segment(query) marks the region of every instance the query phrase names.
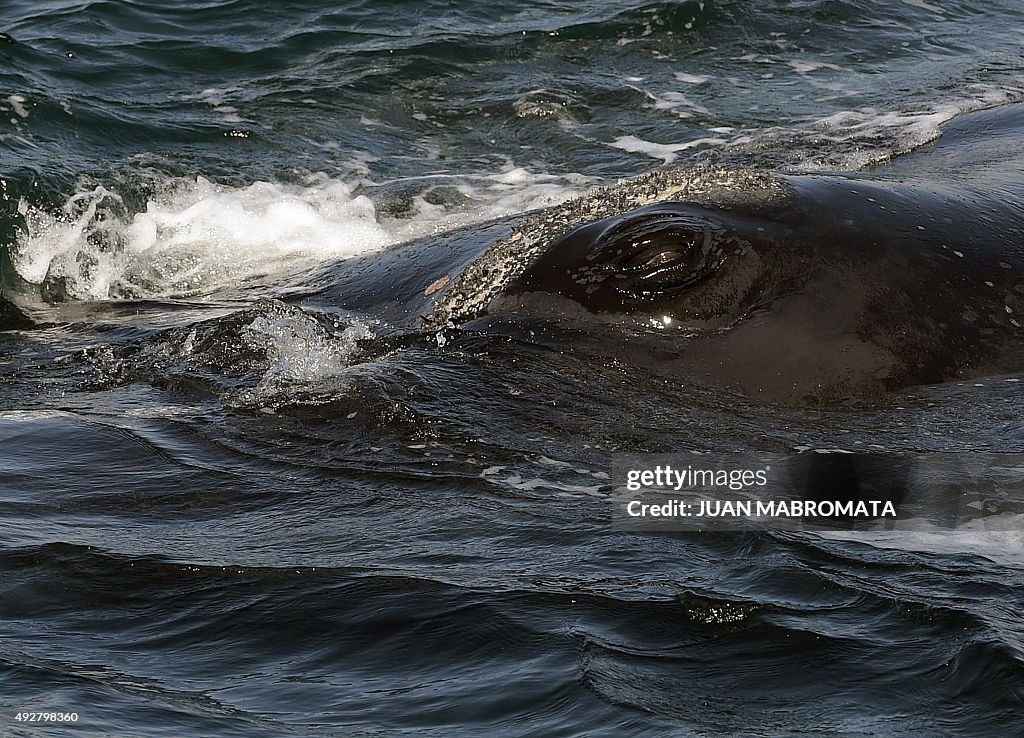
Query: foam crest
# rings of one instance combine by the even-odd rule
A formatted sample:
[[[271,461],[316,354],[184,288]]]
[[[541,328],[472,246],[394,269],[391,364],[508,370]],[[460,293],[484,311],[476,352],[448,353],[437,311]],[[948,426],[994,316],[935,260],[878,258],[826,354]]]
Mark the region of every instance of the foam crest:
[[[913,150],[940,137],[942,125],[959,115],[991,106],[1018,100],[1024,90],[1017,86],[988,87],[978,85],[973,95],[911,111],[864,108],[840,111],[814,122],[812,129],[818,136],[818,148],[824,140],[830,142],[839,153],[809,155],[796,167],[805,170],[842,168],[856,170]]]
[[[343,182],[316,174],[306,186],[257,182],[239,189],[217,185],[201,177],[193,181],[168,181],[163,192],[150,200],[143,212],[130,213],[121,194],[101,186],[74,194],[56,213],[20,203],[27,231],[11,248],[11,262],[16,274],[46,301],[130,299],[192,297],[299,270],[320,263],[370,253],[402,241],[561,201],[577,193],[582,179],[535,174],[510,164],[495,174],[471,179],[451,178],[444,186],[458,196],[443,202],[429,196],[431,187],[412,182],[408,206],[400,217],[380,212],[372,199]]]
[[[22,279],[40,287],[43,298],[51,301],[121,299],[196,295],[234,285],[312,260],[348,257],[382,248],[395,240],[376,220],[374,205],[364,196],[354,196],[347,184],[331,181],[304,188],[258,182],[238,190],[219,186],[201,178],[149,202],[145,211],[129,215],[120,195],[101,186],[73,195],[57,214],[22,205],[29,232],[13,248],[12,265]]]

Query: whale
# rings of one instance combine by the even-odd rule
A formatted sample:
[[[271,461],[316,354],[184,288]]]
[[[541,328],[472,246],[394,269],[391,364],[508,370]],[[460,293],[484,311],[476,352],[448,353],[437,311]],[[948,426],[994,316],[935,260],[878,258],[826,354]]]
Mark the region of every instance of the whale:
[[[425,330],[479,329],[501,317],[573,325],[599,337],[608,354],[647,364],[656,362],[674,372],[765,401],[796,405],[833,404],[886,397],[903,388],[1010,373],[1024,366],[1024,149],[1024,104],[967,113],[946,126],[937,142],[860,173],[796,174],[709,166],[655,172],[547,209],[515,224],[482,253],[450,273],[432,275],[427,290],[439,293],[422,312]]]
[[[310,308],[372,316],[380,332],[441,345],[463,336],[501,336],[594,359],[594,366],[616,364],[633,371],[639,383],[654,375],[683,387],[695,382],[770,403],[812,407],[887,400],[903,389],[1019,372],[1024,365],[1024,103],[966,113],[947,123],[936,141],[859,172],[801,173],[716,164],[657,170],[533,212],[480,223],[335,263],[287,288],[285,299]],[[18,330],[74,318],[74,304],[30,312],[0,298],[0,330]]]

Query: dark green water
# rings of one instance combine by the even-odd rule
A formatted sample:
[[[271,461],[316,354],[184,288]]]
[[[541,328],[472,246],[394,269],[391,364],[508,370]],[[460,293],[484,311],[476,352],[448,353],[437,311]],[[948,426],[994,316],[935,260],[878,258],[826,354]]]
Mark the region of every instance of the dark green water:
[[[0,726],[3,736],[807,736],[1020,735],[1024,709],[1022,537],[1011,531],[867,540],[771,532],[702,535],[613,531],[606,492],[613,452],[864,447],[946,452],[1021,451],[1018,382],[936,387],[872,412],[779,410],[563,350],[556,340],[527,346],[510,336],[456,333],[444,347],[395,325],[382,279],[380,310],[341,309],[344,266],[412,238],[440,239],[455,249],[501,236],[504,219],[665,164],[739,163],[794,172],[851,171],[928,143],[958,113],[1022,99],[1024,12],[1018,2],[786,0],[637,3],[320,2],[7,0],[0,8],[0,272],[3,294],[36,320],[33,328],[0,334]],[[26,711],[77,712],[74,725],[16,721]]]

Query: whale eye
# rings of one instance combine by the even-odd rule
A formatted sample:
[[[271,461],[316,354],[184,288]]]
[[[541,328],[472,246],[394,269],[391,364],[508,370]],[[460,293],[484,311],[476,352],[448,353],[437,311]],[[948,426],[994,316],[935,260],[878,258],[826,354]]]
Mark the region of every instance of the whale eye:
[[[669,215],[657,218],[645,217],[619,223],[601,236],[597,252],[606,272],[617,275],[616,287],[623,294],[640,299],[669,294],[690,288],[711,275],[721,266],[723,260],[722,251],[719,247],[720,231],[707,224],[684,218]]]
[[[643,269],[647,269],[661,267],[676,263],[683,258],[682,252],[678,250],[661,250],[655,249],[653,255],[648,251],[644,251],[628,260],[626,267],[635,267]]]

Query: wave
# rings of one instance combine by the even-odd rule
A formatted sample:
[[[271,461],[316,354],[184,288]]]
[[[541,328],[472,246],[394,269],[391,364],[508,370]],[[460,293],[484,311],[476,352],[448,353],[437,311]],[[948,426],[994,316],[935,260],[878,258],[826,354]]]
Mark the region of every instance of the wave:
[[[131,194],[100,185],[78,190],[57,209],[31,205],[23,198],[16,205],[22,226],[6,255],[9,273],[3,283],[8,294],[49,302],[153,299],[195,297],[295,273],[317,264],[368,254],[407,239],[560,201],[573,195],[579,188],[566,178],[534,174],[510,165],[507,170],[476,178],[435,178],[392,183],[374,188],[373,197],[358,193],[354,185],[322,175],[310,177],[304,186],[263,182],[237,187],[216,184],[204,178],[167,180],[141,211],[131,212]]]

